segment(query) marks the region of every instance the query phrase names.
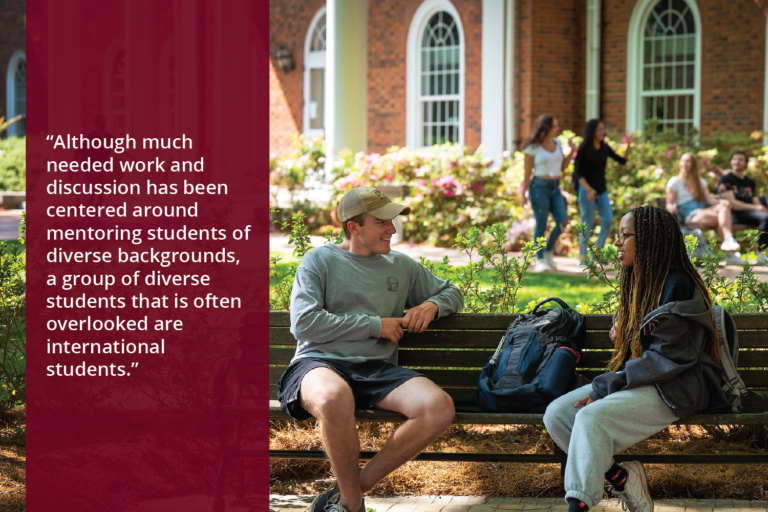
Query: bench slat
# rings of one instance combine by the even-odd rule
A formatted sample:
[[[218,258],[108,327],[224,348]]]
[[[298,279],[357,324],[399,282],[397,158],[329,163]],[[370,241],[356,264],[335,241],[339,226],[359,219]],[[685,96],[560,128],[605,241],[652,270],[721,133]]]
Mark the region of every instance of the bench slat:
[[[400,348],[398,356],[398,364],[402,366],[419,367],[467,367],[478,368],[484,366],[493,354],[494,350],[410,350]],[[768,350],[740,350],[739,359],[739,367],[743,368],[754,367],[768,367]],[[578,365],[583,368],[604,368],[611,357],[611,351],[604,350],[598,351],[582,351]],[[295,354],[295,348],[270,347],[269,360],[272,365],[287,365]]]
[[[476,389],[467,387],[465,388],[442,388],[456,403],[469,403],[475,398]],[[755,395],[750,393],[750,395],[745,399],[744,404],[746,406],[755,406],[763,408],[768,407],[768,398]],[[277,400],[277,389],[274,384],[270,386],[270,400]],[[768,394],[768,389],[756,389],[762,391]]]
[[[479,373],[478,369],[462,370],[428,369],[418,369],[419,372],[440,386],[461,387],[475,387],[477,384]],[[744,370],[739,372],[748,387],[768,387],[768,371],[760,370]],[[285,368],[280,366],[272,366],[270,369],[270,382],[275,383],[282,374]],[[577,372],[581,375],[591,380],[605,372],[602,370],[584,370],[578,369]]]
[[[452,423],[461,424],[504,424],[537,425],[543,424],[543,414],[516,414],[473,412],[457,412]],[[768,424],[768,409],[761,412],[748,414],[698,414],[677,422],[674,424],[683,425],[767,424]],[[356,421],[365,422],[402,422],[406,419],[403,415],[390,411],[372,410],[355,410]],[[270,401],[270,419],[289,419],[276,401]]]
[[[465,331],[428,331],[418,334],[406,333],[400,343],[401,348],[496,348],[503,334],[503,331],[476,330],[471,332]],[[739,348],[768,348],[768,331],[752,331],[739,331]],[[588,331],[585,348],[592,349],[612,349],[613,345],[607,331]],[[287,328],[271,328],[269,345],[296,346],[296,340]]]
[[[496,330],[504,330],[518,315],[496,315],[467,313],[454,315],[433,322],[432,327],[436,329]],[[733,317],[739,329],[768,329],[768,314],[734,314]],[[587,320],[587,329],[592,330],[609,330],[611,326],[611,315],[585,315]],[[271,327],[288,327],[290,324],[289,311],[270,311],[269,322]],[[257,315],[246,313],[244,320],[246,327],[258,326]]]

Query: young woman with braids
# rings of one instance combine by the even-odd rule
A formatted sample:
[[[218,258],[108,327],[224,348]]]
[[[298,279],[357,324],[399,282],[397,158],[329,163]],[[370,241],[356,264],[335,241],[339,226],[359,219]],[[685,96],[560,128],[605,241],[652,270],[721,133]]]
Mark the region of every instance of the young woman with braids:
[[[622,218],[616,244],[621,265],[619,305],[611,335],[615,347],[606,373],[595,378],[593,382],[555,400],[546,411],[543,421],[554,441],[568,454],[565,472],[566,497],[570,511],[584,511],[598,504],[603,495],[603,473],[611,485],[609,493],[622,500],[631,512],[653,512],[653,505],[642,464],[637,461],[615,464],[614,455],[662,430],[678,419],[706,410],[720,410],[729,403],[720,388],[719,337],[707,289],[689,259],[678,223],[669,211],[649,206],[642,206],[633,210]]]
[[[560,142],[556,138],[560,131],[558,120],[553,115],[543,114],[535,120],[531,134],[524,144],[524,178],[520,187],[521,201],[524,206],[526,202],[525,192],[527,189],[536,222],[534,233],[536,239],[544,236],[548,222],[549,214],[552,213],[556,225],[551,231],[544,249],[537,252],[534,272],[543,272],[556,269],[553,257],[554,246],[567,223],[567,208],[559,186],[562,171],[566,169],[574,156],[576,147],[572,140],[569,143],[571,150],[568,157],[564,156]]]

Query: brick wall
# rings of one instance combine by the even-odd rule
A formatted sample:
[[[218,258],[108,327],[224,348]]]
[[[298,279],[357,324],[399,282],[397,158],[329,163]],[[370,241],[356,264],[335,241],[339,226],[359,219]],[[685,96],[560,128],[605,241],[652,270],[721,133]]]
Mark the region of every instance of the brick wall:
[[[696,27],[702,34],[701,102],[700,106],[701,132],[706,135],[716,131],[752,131],[762,129],[765,59],[765,15],[753,0],[698,0],[697,5],[701,15],[702,27]],[[635,4],[635,0],[604,0],[602,13],[603,23],[603,51],[601,111],[609,129],[624,130],[626,117],[627,40],[630,19]]]
[[[585,101],[585,84],[586,6],[584,0],[518,0],[516,33],[515,142],[517,146],[529,135],[534,118],[546,112],[557,117],[563,129],[570,129],[577,133],[583,132]]]
[[[406,142],[406,82],[407,44],[408,34],[413,17],[422,0],[370,0],[369,5],[368,46],[369,51],[368,68],[368,151],[383,152],[391,145],[405,146]],[[481,96],[482,0],[452,0],[461,18],[465,46],[464,141],[472,152],[480,144],[481,132]]]
[[[25,35],[25,0],[4,0],[0,2],[0,78],[0,116],[6,117],[7,111],[7,106],[6,83],[9,63],[12,56],[18,49],[26,52]]]
[[[291,148],[291,136],[303,130],[303,86],[304,50],[307,33],[312,19],[319,9],[325,5],[325,0],[270,0],[270,55],[272,61],[279,46],[283,46],[291,50],[295,64],[295,70],[285,74],[273,61],[270,66],[270,151],[279,155],[285,155]]]

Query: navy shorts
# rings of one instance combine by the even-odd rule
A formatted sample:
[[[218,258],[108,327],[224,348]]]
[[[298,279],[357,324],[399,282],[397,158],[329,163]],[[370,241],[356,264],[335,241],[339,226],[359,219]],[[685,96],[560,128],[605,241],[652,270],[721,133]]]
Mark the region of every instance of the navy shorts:
[[[300,397],[301,383],[305,375],[313,369],[322,367],[332,370],[345,380],[352,390],[356,409],[373,409],[375,405],[395,389],[410,379],[423,376],[418,372],[405,368],[397,366],[385,361],[377,360],[355,363],[326,358],[307,357],[299,359],[291,363],[277,382],[278,396],[282,409],[292,418],[297,421],[304,421],[312,416],[301,406]]]

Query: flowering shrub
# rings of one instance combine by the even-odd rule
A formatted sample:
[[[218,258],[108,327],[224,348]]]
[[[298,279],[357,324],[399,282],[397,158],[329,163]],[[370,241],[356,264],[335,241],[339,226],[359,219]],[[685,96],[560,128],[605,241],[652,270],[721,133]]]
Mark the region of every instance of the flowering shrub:
[[[326,178],[324,169],[325,157],[325,150],[323,138],[306,138],[294,136],[294,152],[287,158],[280,160],[275,160],[273,155],[270,156],[270,185],[274,185],[284,187],[292,191],[298,188],[305,187],[308,182],[317,181],[322,181]]]
[[[400,200],[412,208],[412,213],[403,218],[404,239],[410,242],[449,246],[453,244],[459,231],[475,227],[483,230],[497,223],[505,223],[510,248],[521,249],[526,242],[532,241],[535,224],[529,202],[522,206],[518,188],[524,175],[524,157],[522,152],[505,152],[495,161],[483,154],[481,148],[469,155],[461,146],[448,144],[420,150],[392,147],[385,154],[341,152],[328,175],[324,170],[323,144],[321,139],[297,139],[295,153],[289,158],[271,163],[271,183],[293,189],[311,183],[323,182],[333,185],[334,194],[326,215],[307,211],[310,233],[326,229],[340,196],[354,187],[398,183],[409,184],[408,196]],[[655,203],[655,198],[664,196],[667,180],[677,174],[677,163],[684,152],[691,152],[698,156],[702,177],[707,179],[713,192],[721,175],[728,170],[731,151],[745,148],[751,155],[748,174],[756,180],[759,194],[768,193],[768,153],[762,147],[762,133],[721,133],[702,138],[696,134],[686,139],[669,132],[658,133],[651,122],[647,133],[636,137],[627,165],[622,166],[609,159],[606,175],[614,216],[614,233],[622,216],[636,206]],[[570,225],[559,242],[557,251],[568,252],[577,250],[572,229],[580,222],[577,200],[571,181],[572,166],[563,173],[562,187],[568,206]],[[605,139],[620,154],[624,154],[626,138]],[[572,136],[578,145],[582,139],[565,131],[559,138],[564,149]],[[296,205],[289,211],[278,213],[280,219],[290,218],[302,206]]]

